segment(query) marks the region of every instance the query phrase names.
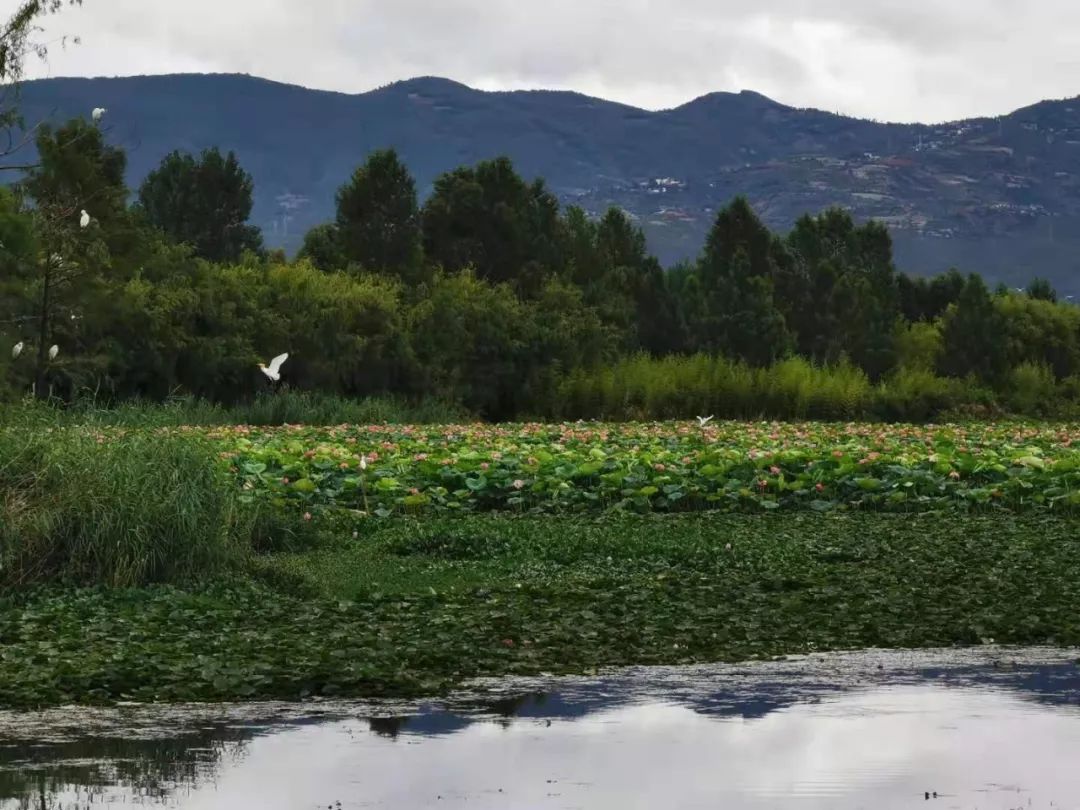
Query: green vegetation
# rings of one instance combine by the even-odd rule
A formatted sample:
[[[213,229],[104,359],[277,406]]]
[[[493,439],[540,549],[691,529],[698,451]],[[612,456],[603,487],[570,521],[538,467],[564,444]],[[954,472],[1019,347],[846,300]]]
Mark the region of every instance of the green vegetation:
[[[982,643],[1080,643],[1073,607],[1080,592],[1074,512],[1080,480],[1073,427],[1016,424],[930,427],[819,423],[619,424],[284,427],[44,426],[0,429],[0,703],[11,706],[126,700],[199,700],[346,695],[403,695],[439,692],[475,675],[587,671],[606,665],[710,661],[865,646],[914,646]]]
[[[320,521],[324,511],[352,510],[382,517],[433,512],[534,512],[816,510],[924,511],[932,508],[1077,511],[1080,506],[1080,448],[1073,448],[1074,427],[1018,424],[922,427],[898,425],[727,422],[702,426],[687,423],[514,425],[289,427],[281,429],[224,428],[214,432],[247,500],[306,511]]]
[[[280,426],[288,424],[381,424],[385,423],[438,424],[461,423],[469,417],[461,408],[434,400],[415,403],[388,397],[356,399],[298,391],[285,391],[277,394],[259,396],[251,401],[228,406],[190,397],[172,399],[163,405],[140,400],[97,404],[91,399],[82,399],[68,405],[56,401],[40,402],[0,403],[0,426],[23,428],[65,426],[105,427],[112,426],[137,428],[234,425],[263,426]]]
[[[207,700],[314,695],[405,695],[439,691],[474,675],[582,672],[609,665],[689,663],[870,646],[907,647],[986,643],[1080,643],[1075,605],[1080,597],[1080,547],[1074,542],[1075,524],[1053,519],[997,516],[956,521],[932,514],[916,516],[820,515],[734,517],[672,516],[613,520],[481,518],[443,522],[395,522],[340,549],[293,557],[272,557],[262,564],[266,584],[226,582],[184,591],[162,586],[141,590],[36,590],[7,596],[0,611],[0,697],[9,706],[116,700]]]
[[[373,152],[339,188],[335,220],[311,231],[297,260],[262,249],[259,234],[246,222],[252,208],[253,181],[231,153],[171,154],[146,179],[133,206],[124,182],[126,155],[100,124],[79,119],[36,131],[39,161],[13,190],[0,190],[0,345],[24,347],[18,356],[0,350],[0,397],[14,402],[29,393],[66,402],[165,402],[177,396],[243,408],[268,389],[255,364],[287,350],[284,387],[339,399],[389,398],[406,403],[446,402],[485,419],[689,418],[691,405],[721,417],[939,419],[953,411],[1068,418],[1080,411],[1080,310],[1039,279],[1027,291],[989,290],[977,275],[916,279],[896,270],[889,232],[877,222],[859,224],[840,209],[801,218],[787,235],[772,233],[743,198],[720,210],[698,261],[666,270],[648,253],[642,230],[618,208],[592,219],[578,208],[563,209],[543,181],[523,179],[505,157],[457,169],[440,177],[422,205],[409,170],[394,151]],[[289,419],[319,424],[327,415],[314,407]]]
[[[0,705],[439,692],[473,675],[585,671],[603,665],[709,661],[871,645],[910,646],[997,642],[1080,643],[1075,515],[1080,503],[1077,425],[1012,422],[924,426],[862,422],[687,422],[694,416],[928,421],[950,411],[1065,416],[1080,408],[1080,311],[1039,280],[1024,294],[989,290],[978,276],[913,279],[895,271],[888,231],[835,210],[801,219],[787,236],[771,233],[742,198],[720,211],[699,261],[664,272],[629,216],[615,208],[596,220],[560,205],[541,179],[527,183],[505,157],[444,174],[421,207],[413,179],[394,151],[373,153],[338,192],[336,220],[310,232],[298,261],[265,251],[250,224],[253,184],[232,153],[170,154],[129,205],[126,158],[97,120],[36,129],[38,161],[14,189],[0,188],[0,562]],[[0,83],[18,79],[33,21],[63,2],[24,2],[0,38]],[[475,419],[678,419],[646,423],[479,423]],[[282,385],[269,385],[255,363],[287,350]],[[0,131],[16,123],[11,110],[0,106]]]
[[[238,542],[245,518],[238,509],[236,495],[216,460],[216,450],[209,442],[194,436],[173,436],[132,433],[103,437],[81,431],[57,430],[43,434],[20,431],[0,431],[0,585],[15,586],[51,581],[124,587],[156,582],[191,582],[240,560],[243,548]]]

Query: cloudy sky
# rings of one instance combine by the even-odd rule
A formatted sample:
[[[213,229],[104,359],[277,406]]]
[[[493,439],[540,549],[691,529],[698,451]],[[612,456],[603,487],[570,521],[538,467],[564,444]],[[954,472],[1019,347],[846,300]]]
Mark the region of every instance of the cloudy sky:
[[[652,109],[672,107],[710,91],[752,89],[786,103],[893,121],[937,121],[1007,112],[1037,100],[1080,95],[1080,2],[1073,0],[626,0],[84,0],[84,8],[66,11],[49,21],[47,38],[79,34],[82,45],[53,50],[48,66],[30,65],[30,75],[85,76],[202,71],[246,73],[317,88],[359,93],[399,79],[425,75],[445,76],[482,89],[552,88],[571,89]]]

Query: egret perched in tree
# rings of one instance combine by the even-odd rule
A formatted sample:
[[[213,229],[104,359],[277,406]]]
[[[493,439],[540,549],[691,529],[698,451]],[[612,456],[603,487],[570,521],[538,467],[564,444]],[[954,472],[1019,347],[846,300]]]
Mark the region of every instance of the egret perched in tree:
[[[91,220],[90,216],[86,210],[82,210],[79,222],[81,228],[85,228],[89,226]]]
[[[697,418],[699,425],[699,427],[703,428],[707,426],[714,418],[714,416],[710,416],[706,417],[698,416]]]
[[[54,344],[50,348],[48,352],[48,357],[50,361],[55,360],[59,352],[59,346]]]
[[[92,120],[96,123],[100,121],[107,111],[107,109],[105,108],[98,107],[93,109],[92,114]]]
[[[258,366],[259,368],[267,378],[274,382],[280,381],[280,371],[282,366],[289,356],[287,352],[272,359],[268,367],[261,363]]]
[[[14,345],[11,355],[13,359],[17,359],[23,351],[24,347],[24,343],[20,341]]]

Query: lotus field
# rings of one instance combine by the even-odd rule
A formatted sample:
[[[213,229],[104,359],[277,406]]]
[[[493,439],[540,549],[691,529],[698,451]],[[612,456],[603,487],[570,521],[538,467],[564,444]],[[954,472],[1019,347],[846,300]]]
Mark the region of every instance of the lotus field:
[[[263,499],[300,508],[313,520],[327,510],[347,509],[383,517],[422,513],[654,511],[865,510],[912,511],[939,508],[1080,511],[1080,425],[992,424],[926,426],[804,423],[716,423],[706,426],[673,422],[423,426],[237,427],[210,430],[247,500]]]

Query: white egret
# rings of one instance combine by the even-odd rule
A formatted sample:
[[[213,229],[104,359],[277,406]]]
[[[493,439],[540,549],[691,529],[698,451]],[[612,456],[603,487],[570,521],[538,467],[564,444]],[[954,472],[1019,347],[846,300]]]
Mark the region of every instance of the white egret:
[[[289,356],[287,352],[272,359],[269,366],[260,363],[258,366],[259,368],[267,378],[274,382],[280,381],[280,371],[282,366]]]
[[[706,417],[698,416],[697,418],[699,425],[699,427],[703,428],[707,426],[714,418],[714,416],[710,416]]]
[[[106,108],[97,107],[92,110],[92,120],[96,123],[100,121],[107,111]]]
[[[24,343],[20,341],[14,345],[11,355],[13,359],[17,359],[21,354],[24,348]]]
[[[59,352],[59,346],[54,344],[50,348],[48,352],[48,357],[50,361],[55,360]]]
[[[91,220],[90,216],[86,210],[82,210],[81,213],[79,223],[81,228],[85,228],[89,226]]]

